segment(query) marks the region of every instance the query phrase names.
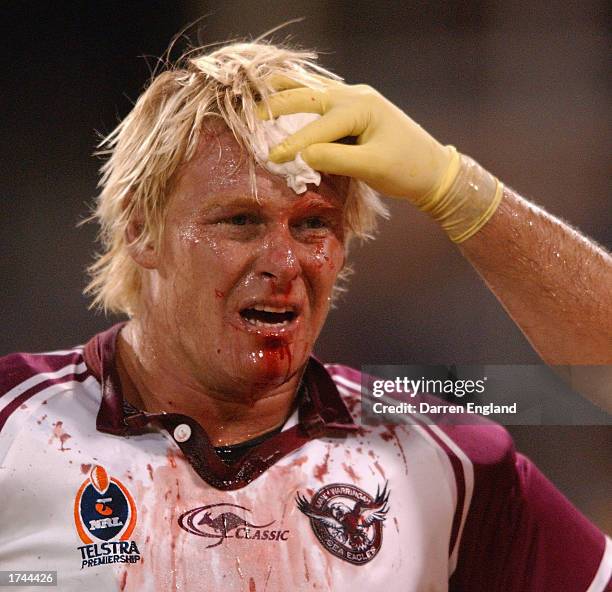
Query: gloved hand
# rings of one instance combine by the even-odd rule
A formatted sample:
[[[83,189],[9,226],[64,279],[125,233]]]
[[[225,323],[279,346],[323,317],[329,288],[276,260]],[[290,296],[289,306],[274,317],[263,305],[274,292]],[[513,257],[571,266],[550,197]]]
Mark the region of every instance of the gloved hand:
[[[367,85],[350,85],[319,77],[320,89],[305,87],[286,77],[280,76],[270,80],[270,86],[278,91],[258,106],[258,117],[265,119],[291,113],[308,112],[322,114],[321,118],[309,124],[271,150],[268,159],[278,163],[293,159],[298,152],[311,167],[321,172],[358,178],[382,194],[407,199],[439,221],[452,239],[459,242],[473,235],[490,217],[501,200],[501,184],[472,160],[458,154],[454,148],[443,146],[404,113],[375,90]],[[351,146],[332,142],[347,136],[355,136],[357,145]]]
[[[277,163],[292,160],[299,151],[312,168],[326,173],[354,177],[364,181],[374,189],[384,194],[414,201],[434,189],[451,162],[452,153],[374,89],[366,85],[351,86],[332,80],[320,78],[322,89],[317,90],[301,86],[286,77],[275,77],[272,82],[273,88],[284,91],[269,96],[268,105],[272,117],[299,112],[319,113],[322,118],[306,126],[273,149],[268,158]],[[356,146],[331,143],[346,136],[356,136]],[[269,118],[266,104],[260,103],[257,114],[263,119]]]

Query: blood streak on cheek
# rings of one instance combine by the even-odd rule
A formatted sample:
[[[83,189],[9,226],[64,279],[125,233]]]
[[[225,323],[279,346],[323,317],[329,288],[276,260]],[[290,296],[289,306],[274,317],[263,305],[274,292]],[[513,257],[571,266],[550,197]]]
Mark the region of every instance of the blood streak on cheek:
[[[326,261],[329,261],[329,258],[324,254],[325,248],[324,244],[321,242],[316,243],[314,251],[313,262],[317,269],[322,269]]]
[[[335,262],[330,254],[325,241],[320,241],[315,244],[311,257],[311,263],[314,268],[318,270],[328,267],[333,272],[336,268]]]

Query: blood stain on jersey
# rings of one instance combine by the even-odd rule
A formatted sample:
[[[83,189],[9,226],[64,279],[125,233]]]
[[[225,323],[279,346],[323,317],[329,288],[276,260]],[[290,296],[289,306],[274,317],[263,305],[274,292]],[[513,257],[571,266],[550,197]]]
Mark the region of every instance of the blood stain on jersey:
[[[357,482],[361,480],[351,465],[343,462],[342,465],[344,469],[349,476],[353,481],[357,481]]]
[[[54,428],[51,437],[48,442],[50,445],[53,441],[55,439],[59,440],[60,444],[59,450],[64,451],[62,452],[71,450],[70,448],[66,448],[65,445],[66,441],[71,438],[71,435],[63,431],[63,421],[58,421],[53,424]]]
[[[388,481],[382,490],[378,487],[374,499],[362,489],[350,484],[333,484],[325,486],[318,490],[309,501],[305,496],[298,493],[296,500],[299,510],[309,517],[312,528],[319,541],[327,551],[343,560],[356,565],[364,565],[376,556],[382,545],[383,526],[389,507]]]
[[[81,568],[111,563],[134,563],[140,560],[140,553],[135,541],[130,540],[137,518],[137,509],[133,498],[129,491],[118,479],[109,476],[105,468],[99,465],[93,465],[88,477],[81,485],[75,497],[74,508],[74,519],[77,532],[84,545],[77,548],[81,554]]]
[[[203,537],[217,539],[216,542],[209,544],[206,548],[216,547],[226,540],[231,538],[254,541],[287,541],[290,530],[268,529],[275,521],[259,525],[252,523],[249,518],[245,518],[246,514],[252,512],[248,508],[232,503],[216,503],[194,508],[182,514],[178,519],[179,526],[184,530],[192,534]],[[222,512],[221,507],[226,508]],[[215,508],[220,508],[210,512]]]
[[[397,435],[396,430],[396,426],[390,425],[386,425],[385,428],[386,432],[381,433],[380,435],[383,440],[388,441],[394,440],[399,450],[398,455],[402,458],[406,474],[408,474],[408,468],[406,456],[402,445],[400,439]]]
[[[328,449],[322,463],[318,464],[314,467],[314,477],[318,480],[322,482],[324,477],[329,471],[329,464],[331,452],[328,445]]]

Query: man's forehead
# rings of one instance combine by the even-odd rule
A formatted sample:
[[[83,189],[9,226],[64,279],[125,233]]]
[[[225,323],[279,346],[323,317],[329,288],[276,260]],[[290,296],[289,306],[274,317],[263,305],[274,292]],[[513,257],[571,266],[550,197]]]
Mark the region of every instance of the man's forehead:
[[[248,167],[248,160],[249,156],[246,150],[240,146],[230,129],[222,122],[212,123],[217,120],[213,120],[203,127],[199,135],[198,143],[193,158],[185,165],[188,167],[193,164],[199,168],[204,167],[211,170],[221,170],[229,172],[237,172],[243,167]]]
[[[343,204],[349,189],[349,178],[322,173],[320,187],[309,183],[307,193],[297,194],[288,187],[285,179],[256,164],[254,168],[258,190],[258,198],[253,193],[250,175],[252,170],[253,158],[246,149],[239,144],[232,132],[223,121],[216,118],[210,118],[201,129],[196,150],[192,158],[181,166],[178,173],[179,182],[187,181],[198,188],[204,193],[241,197],[246,200],[261,201],[262,194],[268,191],[281,192],[297,200],[317,194],[325,200]]]

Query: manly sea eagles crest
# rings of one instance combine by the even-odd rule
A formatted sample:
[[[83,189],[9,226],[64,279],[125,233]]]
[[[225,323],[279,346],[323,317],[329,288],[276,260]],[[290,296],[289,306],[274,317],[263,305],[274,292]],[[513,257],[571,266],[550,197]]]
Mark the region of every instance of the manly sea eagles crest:
[[[324,487],[317,491],[310,501],[298,493],[296,500],[298,508],[309,518],[314,532],[324,548],[337,557],[356,565],[362,565],[372,560],[381,548],[383,523],[389,508],[388,502],[390,493],[386,483],[382,491],[378,488],[374,498],[358,487],[348,484],[332,484]]]

